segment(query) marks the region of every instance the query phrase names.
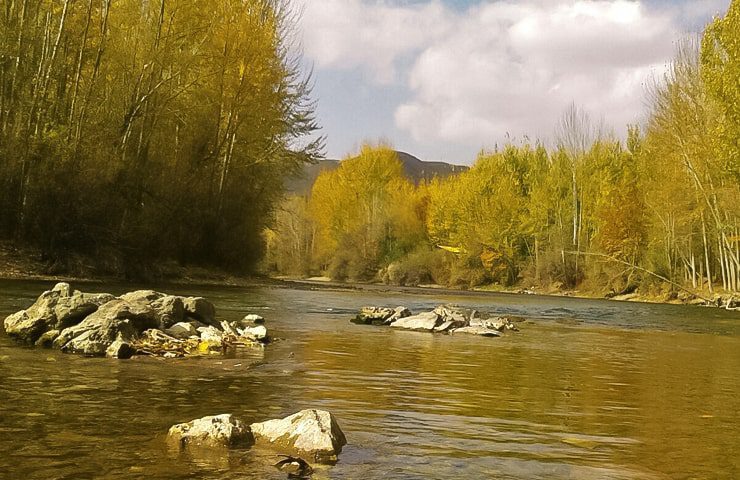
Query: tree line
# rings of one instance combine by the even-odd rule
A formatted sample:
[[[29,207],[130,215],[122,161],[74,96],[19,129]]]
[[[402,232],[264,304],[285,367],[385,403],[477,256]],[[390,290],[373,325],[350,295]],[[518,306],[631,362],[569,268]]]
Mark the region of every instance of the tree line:
[[[303,75],[301,60],[292,41],[296,19],[287,0],[6,0],[0,16],[0,237],[39,247],[49,261],[69,270],[79,254],[97,262],[100,269],[135,277],[140,269],[167,259],[239,269],[249,269],[262,255],[262,232],[281,193],[282,179],[321,154],[323,139],[306,136],[317,130],[310,93],[310,75]]]
[[[662,291],[688,288],[698,292],[740,291],[740,47],[740,2],[734,1],[726,15],[709,23],[700,40],[682,42],[664,78],[658,79],[649,90],[649,120],[642,126],[629,126],[625,141],[600,129],[583,110],[572,104],[557,126],[555,145],[547,149],[541,142],[513,142],[501,148],[481,152],[472,168],[462,174],[415,185],[405,178],[395,152],[387,145],[364,145],[358,154],[342,161],[338,169],[320,174],[309,195],[286,198],[267,234],[268,251],[263,267],[271,271],[297,275],[324,274],[339,280],[378,280],[398,284],[433,283],[468,287],[488,284],[580,288],[603,292],[629,292],[635,289]]]

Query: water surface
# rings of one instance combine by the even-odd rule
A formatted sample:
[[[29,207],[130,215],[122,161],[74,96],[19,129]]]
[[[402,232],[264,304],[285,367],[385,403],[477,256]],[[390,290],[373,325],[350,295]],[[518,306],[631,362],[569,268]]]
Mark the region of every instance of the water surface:
[[[335,466],[318,470],[314,478],[358,479],[485,478],[508,479],[651,479],[740,478],[740,314],[716,309],[531,296],[495,295],[406,294],[377,291],[336,292],[266,288],[192,288],[159,286],[167,293],[204,295],[216,303],[220,318],[236,319],[251,311],[266,316],[271,333],[281,339],[263,351],[249,350],[227,358],[168,360],[143,358],[126,361],[84,358],[48,350],[21,348],[0,332],[0,478],[17,479],[153,478],[158,479],[278,479],[286,476],[269,465],[276,459],[269,451],[250,450],[210,456],[178,454],[168,450],[162,438],[170,425],[206,415],[233,413],[250,422],[285,416],[304,408],[325,408],[336,415],[349,441]],[[443,302],[487,311],[519,315],[530,319],[518,333],[495,339],[410,332],[351,324],[347,321],[361,305],[405,305],[414,310],[430,309]],[[0,318],[30,304],[51,283],[4,281],[0,283]],[[83,290],[123,293],[125,286],[83,285]]]

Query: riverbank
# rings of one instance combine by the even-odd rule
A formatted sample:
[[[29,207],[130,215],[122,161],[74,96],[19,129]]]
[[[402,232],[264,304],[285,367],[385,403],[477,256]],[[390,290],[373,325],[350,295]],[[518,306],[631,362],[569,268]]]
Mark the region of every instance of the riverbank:
[[[385,292],[396,292],[420,295],[459,295],[482,296],[494,293],[600,299],[606,298],[603,293],[580,290],[562,290],[552,286],[545,288],[506,288],[495,285],[479,287],[472,289],[451,288],[438,285],[399,286],[368,282],[337,282],[325,277],[302,278],[285,276],[237,275],[211,267],[185,266],[172,262],[161,264],[150,270],[150,278],[127,279],[115,274],[103,273],[93,267],[91,259],[79,258],[70,271],[44,261],[40,251],[30,248],[0,242],[0,279],[100,283],[149,283],[153,282],[161,284],[242,287],[261,285],[279,288],[289,288],[307,290],[324,290],[347,291],[355,290]],[[704,305],[711,303],[717,306],[727,305],[728,301],[738,302],[738,296],[730,294],[704,294],[700,296],[686,292],[670,292],[644,293],[639,291],[621,295],[610,296],[610,300],[648,303],[669,304]]]
[[[0,242],[0,279],[15,280],[33,280],[55,282],[60,281],[94,283],[118,283],[122,282],[133,283],[152,282],[176,285],[231,286],[246,286],[271,280],[259,277],[235,275],[215,268],[195,266],[183,266],[173,262],[163,263],[148,271],[146,276],[142,278],[128,279],[118,274],[110,272],[101,272],[92,259],[77,255],[71,265],[62,266],[45,260],[39,250],[28,247],[19,247],[7,242]]]
[[[731,294],[715,294],[712,299],[703,298],[688,292],[663,292],[655,294],[646,294],[634,292],[620,295],[605,296],[600,293],[591,292],[580,290],[559,290],[553,287],[545,289],[504,288],[496,285],[477,287],[473,289],[458,289],[437,285],[403,286],[388,285],[380,283],[355,283],[337,282],[325,277],[298,278],[294,277],[280,276],[272,279],[292,288],[344,291],[354,290],[384,292],[397,292],[418,295],[450,295],[483,296],[494,294],[548,296],[593,299],[602,299],[625,302],[704,306],[725,306],[729,303],[737,308],[738,296]]]

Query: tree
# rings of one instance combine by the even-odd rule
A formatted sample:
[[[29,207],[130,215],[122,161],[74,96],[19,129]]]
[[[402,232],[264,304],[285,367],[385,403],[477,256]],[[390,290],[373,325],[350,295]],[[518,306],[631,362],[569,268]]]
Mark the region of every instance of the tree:
[[[168,259],[248,270],[261,257],[263,229],[272,217],[271,212],[282,193],[282,177],[321,155],[323,138],[306,139],[317,129],[310,97],[310,75],[304,75],[293,41],[294,16],[286,0],[223,0],[83,1],[22,0],[8,3],[3,9],[0,69],[0,181],[1,235],[40,246],[48,257],[60,261],[80,253],[103,259],[117,270],[133,270]]]

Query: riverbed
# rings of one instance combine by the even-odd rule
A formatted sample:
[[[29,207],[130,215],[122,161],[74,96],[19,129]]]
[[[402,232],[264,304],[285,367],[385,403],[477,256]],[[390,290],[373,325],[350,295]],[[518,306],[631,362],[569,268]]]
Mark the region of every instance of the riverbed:
[[[283,479],[287,477],[269,464],[278,460],[267,451],[237,450],[222,455],[181,454],[168,450],[163,437],[170,425],[206,415],[233,413],[250,423],[285,416],[305,408],[322,408],[335,414],[349,441],[335,466],[318,469],[313,478],[350,479],[641,479],[740,478],[740,313],[717,309],[553,297],[494,294],[481,295],[363,291],[304,290],[272,287],[153,287],[167,293],[204,296],[216,304],[220,319],[233,320],[251,312],[261,314],[277,341],[263,350],[245,349],[224,357],[171,360],[140,357],[126,361],[84,358],[55,351],[19,347],[0,331],[0,479],[141,479]],[[519,331],[496,339],[412,332],[348,323],[361,305],[404,305],[417,312],[444,303],[528,318]],[[31,304],[50,282],[0,281],[0,318]],[[119,294],[134,287],[121,285],[77,284],[75,288]]]

